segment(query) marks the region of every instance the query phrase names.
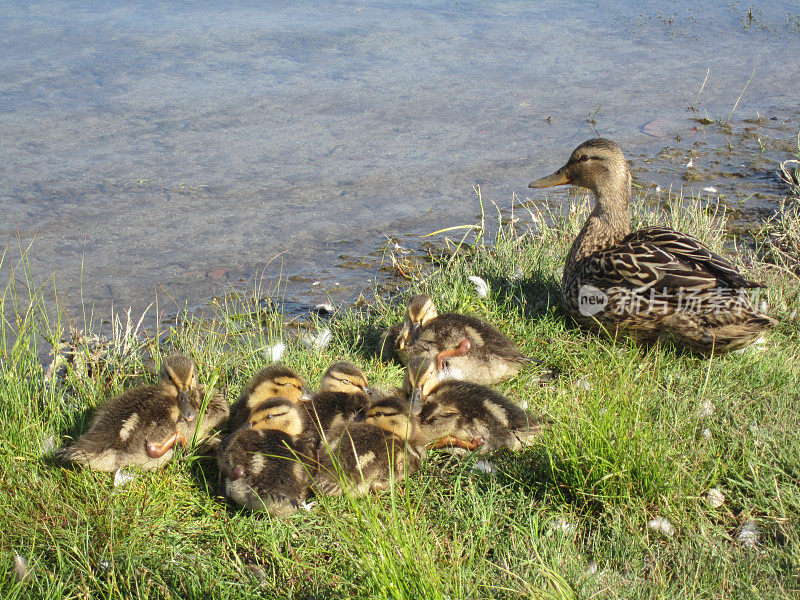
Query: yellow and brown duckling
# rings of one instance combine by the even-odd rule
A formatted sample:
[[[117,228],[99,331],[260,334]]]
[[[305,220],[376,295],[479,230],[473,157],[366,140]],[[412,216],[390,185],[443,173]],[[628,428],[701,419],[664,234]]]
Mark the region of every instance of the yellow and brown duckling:
[[[456,313],[439,314],[432,298],[424,293],[412,297],[408,303],[406,317],[394,340],[397,355],[406,365],[413,358],[430,358],[436,362],[441,376],[484,384],[490,384],[512,378],[524,367],[531,363],[542,364],[536,360],[525,355],[513,341],[490,324],[473,316]]]
[[[552,174],[528,184],[532,189],[571,184],[591,190],[595,197],[595,205],[568,253],[562,279],[562,299],[566,312],[582,326],[611,335],[625,334],[644,344],[666,339],[700,354],[731,351],[751,344],[775,323],[772,319],[760,313],[746,294],[747,289],[764,287],[742,276],[730,261],[712,251],[694,237],[663,227],[647,227],[631,233],[630,214],[631,176],[623,153],[613,141],[598,138],[587,141],[576,148],[565,165]]]
[[[319,391],[308,401],[304,403],[311,422],[316,429],[320,438],[325,434],[338,431],[349,422],[355,419],[363,419],[364,413],[372,393],[365,375],[361,369],[352,363],[342,361],[332,364],[323,375]]]
[[[390,396],[371,403],[367,409],[364,422],[349,422],[339,436],[322,444],[319,449],[319,466],[314,478],[315,488],[320,494],[339,496],[347,490],[357,495],[361,495],[374,491],[380,491],[389,485],[391,481],[400,482],[409,474],[417,471],[424,457],[426,439],[422,437],[416,417],[411,413],[409,402],[398,396]]]
[[[428,440],[432,449],[450,447],[488,452],[502,448],[516,450],[533,443],[541,434],[541,421],[533,419],[518,405],[490,387],[470,382],[454,380],[440,381],[435,363],[428,358],[417,358],[410,361],[403,385],[403,393],[412,398],[414,407],[420,406],[418,417],[423,438]]]
[[[223,493],[233,502],[254,511],[263,510],[275,516],[286,516],[297,511],[308,495],[311,469],[315,467],[315,451],[305,440],[304,434],[309,425],[305,413],[297,403],[287,399],[272,397],[253,407],[246,423],[224,440],[217,457],[220,470]]]
[[[60,458],[81,464],[100,471],[111,472],[128,465],[138,465],[145,469],[157,468],[172,459],[175,444],[186,445],[192,437],[202,437],[228,417],[228,406],[222,394],[215,392],[206,400],[206,389],[198,383],[194,362],[186,355],[176,354],[165,358],[161,367],[158,384],[135,387],[110,400],[98,410],[86,432],[73,444],[57,452]]]
[[[231,417],[228,424],[228,431],[234,431],[246,423],[253,408],[270,398],[284,398],[296,403],[300,403],[308,397],[304,390],[303,380],[290,368],[279,363],[274,363],[265,367],[255,374],[231,408]]]

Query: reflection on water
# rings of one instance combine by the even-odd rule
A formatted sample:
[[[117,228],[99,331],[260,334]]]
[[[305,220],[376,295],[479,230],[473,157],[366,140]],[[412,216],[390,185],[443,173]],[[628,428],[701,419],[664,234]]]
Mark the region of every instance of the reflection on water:
[[[142,309],[158,294],[161,305],[193,303],[233,283],[260,277],[306,307],[328,295],[347,301],[369,286],[375,270],[343,268],[377,249],[388,238],[414,235],[476,220],[478,206],[472,186],[479,185],[484,199],[507,210],[530,178],[558,166],[577,143],[598,133],[614,139],[624,147],[641,183],[698,189],[711,186],[755,212],[771,210],[782,191],[774,175],[775,163],[796,147],[798,116],[798,10],[791,2],[768,2],[706,7],[687,2],[617,2],[602,6],[557,2],[292,3],[289,7],[238,2],[233,7],[175,3],[88,3],[80,6],[10,1],[0,7],[0,189],[5,218],[0,225],[0,245],[16,250],[33,242],[29,256],[36,278],[55,273],[63,304],[74,311],[83,298],[105,316],[110,303]],[[690,120],[693,116],[726,119],[754,70],[727,129]],[[684,176],[690,156],[701,170],[699,179]]]

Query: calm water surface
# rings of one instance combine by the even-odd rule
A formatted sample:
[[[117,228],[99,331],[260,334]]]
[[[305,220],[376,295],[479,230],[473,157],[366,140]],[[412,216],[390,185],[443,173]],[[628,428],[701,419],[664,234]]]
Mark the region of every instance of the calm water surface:
[[[526,183],[561,166],[575,144],[599,134],[615,139],[625,149],[640,184],[691,190],[712,186],[751,220],[770,214],[786,191],[774,174],[778,163],[796,149],[800,114],[800,2],[730,2],[711,8],[688,2],[445,2],[229,3],[63,3],[10,1],[0,5],[0,247],[8,248],[1,279],[7,281],[9,266],[25,247],[36,283],[54,275],[62,305],[75,315],[83,302],[105,317],[111,306],[141,310],[157,296],[161,307],[193,306],[233,285],[247,287],[260,275],[299,312],[327,298],[346,303],[372,285],[388,238],[416,248],[420,234],[476,220],[479,209],[473,186],[479,185],[485,202],[510,210],[516,194],[541,202],[543,193],[527,194]],[[727,118],[742,94],[728,128],[698,124],[692,117]],[[698,181],[683,178],[689,157],[703,175]],[[564,202],[565,192],[554,191],[549,201]],[[695,112],[689,111],[709,73]]]

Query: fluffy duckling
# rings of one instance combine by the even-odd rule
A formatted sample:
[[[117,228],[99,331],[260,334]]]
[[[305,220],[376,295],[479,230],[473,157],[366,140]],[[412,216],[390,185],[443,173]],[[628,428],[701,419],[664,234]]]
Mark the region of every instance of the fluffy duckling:
[[[265,510],[273,516],[285,516],[296,512],[308,494],[311,468],[314,463],[313,450],[304,440],[303,434],[309,425],[304,411],[293,401],[283,398],[268,398],[252,408],[246,424],[233,433],[223,442],[218,458],[224,494],[232,501],[251,510]]]
[[[491,325],[475,317],[456,313],[439,314],[432,298],[424,293],[412,297],[408,303],[406,317],[396,336],[393,328],[386,336],[395,335],[394,341],[396,353],[406,365],[412,358],[427,357],[436,361],[441,376],[484,384],[490,384],[512,378],[527,364],[540,362],[523,354],[514,342]]]
[[[320,437],[324,434],[338,431],[353,419],[362,418],[372,392],[365,375],[360,368],[350,362],[338,362],[333,364],[327,369],[322,378],[320,390],[305,405],[310,420],[315,427]]]
[[[246,423],[252,409],[267,399],[281,397],[296,403],[300,403],[308,397],[304,390],[304,385],[302,380],[293,370],[286,366],[278,363],[274,363],[265,367],[255,374],[231,408],[231,416],[228,426],[229,431],[234,431]]]
[[[62,459],[82,464],[96,470],[111,472],[128,465],[139,465],[145,469],[156,469],[172,458],[175,444],[187,445],[189,439],[195,436],[201,437],[228,417],[228,406],[222,394],[215,392],[206,400],[206,390],[198,382],[194,362],[186,355],[176,354],[165,358],[161,367],[158,384],[135,387],[110,400],[98,410],[88,429],[76,442],[57,453]],[[202,419],[198,419],[205,403]]]
[[[416,417],[412,413],[408,401],[395,395],[374,402],[367,408],[365,422],[351,422],[344,427],[340,436],[320,448],[318,470],[314,477],[315,487],[322,494],[339,496],[347,489],[358,495],[383,489],[393,480],[397,482],[402,481],[406,475],[417,471],[424,456],[424,444]]]
[[[453,380],[440,381],[435,363],[428,358],[417,358],[410,361],[403,385],[403,392],[416,403],[421,402],[419,421],[423,436],[431,442],[430,448],[451,447],[488,452],[501,448],[516,450],[531,444],[541,433],[540,425],[532,420],[521,407],[493,389],[476,383]]]
[[[630,214],[631,176],[623,153],[613,141],[600,138],[586,141],[573,151],[567,163],[554,173],[528,184],[532,189],[568,184],[588,188],[595,195],[595,205],[569,251],[563,272],[562,301],[567,313],[580,325],[615,337],[619,334],[628,335],[639,343],[648,344],[664,339],[701,354],[735,350],[755,342],[775,322],[755,307],[744,290],[764,287],[743,277],[731,262],[711,250],[694,237],[663,227],[647,227],[631,233]]]

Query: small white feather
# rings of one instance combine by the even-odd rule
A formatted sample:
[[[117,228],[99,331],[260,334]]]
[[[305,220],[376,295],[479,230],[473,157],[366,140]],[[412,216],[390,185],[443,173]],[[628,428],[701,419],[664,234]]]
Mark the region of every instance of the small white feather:
[[[488,461],[483,460],[479,460],[474,463],[472,467],[474,471],[479,472],[490,474],[496,473],[496,468]]]
[[[715,407],[711,401],[707,399],[701,403],[700,407],[699,416],[702,418],[707,418],[713,415],[716,411]]]
[[[753,520],[748,520],[742,527],[737,537],[737,541],[745,547],[754,547],[759,543],[760,537],[760,531],[757,523]]]
[[[284,343],[279,342],[266,348],[267,353],[270,357],[272,362],[276,362],[280,361],[287,347]]]
[[[305,335],[302,339],[303,343],[312,349],[320,350],[325,348],[329,345],[333,338],[332,332],[327,328],[321,330],[315,335]]]
[[[649,528],[653,531],[657,533],[661,533],[665,535],[670,536],[674,535],[675,531],[674,527],[667,518],[661,517],[657,517],[647,522]]]
[[[472,276],[467,277],[473,284],[476,290],[477,295],[482,298],[487,297],[489,292],[489,285],[485,280],[478,276]]]
[[[26,558],[15,551],[13,560],[14,572],[18,581],[23,582],[27,580],[33,576],[33,572]]]
[[[718,189],[712,186],[710,186],[702,188],[702,192],[703,191],[711,193],[717,193]]]
[[[114,478],[114,486],[115,488],[123,486],[137,477],[137,474],[123,467],[118,469],[115,473]]]

